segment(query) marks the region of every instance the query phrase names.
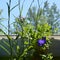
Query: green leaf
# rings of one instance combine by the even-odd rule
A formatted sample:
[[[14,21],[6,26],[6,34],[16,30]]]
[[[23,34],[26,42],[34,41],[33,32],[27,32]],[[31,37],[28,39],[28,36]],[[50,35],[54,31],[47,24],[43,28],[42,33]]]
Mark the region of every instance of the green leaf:
[[[7,53],[10,55],[10,53],[4,46],[0,45],[0,49],[1,48]]]
[[[12,37],[11,36],[6,34],[1,28],[0,31],[6,35],[9,40],[12,40]]]
[[[9,43],[4,40],[1,41],[3,41],[3,45],[4,44],[9,47],[10,47]]]
[[[27,45],[30,43],[26,41],[23,43]]]
[[[8,42],[4,40],[2,40],[3,44],[6,44],[4,45],[9,47],[7,48],[10,48],[10,46]],[[16,56],[16,52],[14,48],[12,48],[12,50],[15,54]],[[2,44],[1,43],[1,45],[2,45]]]

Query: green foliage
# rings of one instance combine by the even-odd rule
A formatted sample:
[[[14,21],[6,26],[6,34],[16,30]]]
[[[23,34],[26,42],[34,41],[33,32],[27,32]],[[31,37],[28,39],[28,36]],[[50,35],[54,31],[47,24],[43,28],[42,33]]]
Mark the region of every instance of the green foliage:
[[[0,49],[1,47],[9,56],[10,54],[10,52],[2,45],[0,45]]]
[[[0,11],[0,17],[1,15],[3,10],[1,8]]]
[[[44,55],[42,55],[42,59],[47,60],[52,60],[53,57],[51,53],[50,54]]]
[[[60,12],[57,8],[56,4],[54,2],[52,6],[51,4],[51,8],[50,6],[47,0],[46,2],[45,0],[43,8],[38,8],[38,11],[37,8],[35,6],[30,8],[28,12],[28,17],[31,23],[32,22],[35,24],[37,24],[33,21],[36,20],[40,20],[41,21],[37,21],[42,24],[47,23],[50,25],[51,25],[51,29],[53,34],[58,34],[59,28],[59,23],[60,25],[59,21],[60,17]],[[34,20],[32,21],[30,20]],[[56,29],[58,30],[55,30]]]
[[[50,27],[48,23],[44,23],[43,25],[42,22],[41,23],[39,23],[39,20],[36,20],[37,17],[37,15],[36,18],[34,18],[35,20],[34,20],[34,23],[31,23],[31,22],[27,22],[31,20],[26,19],[23,21],[24,24],[23,25],[21,21],[18,20],[20,22],[17,22],[19,24],[19,26],[21,26],[22,30],[17,33],[18,34],[19,34],[22,40],[22,43],[23,43],[23,47],[22,47],[23,48],[22,55],[21,55],[18,57],[20,59],[22,57],[25,58],[26,60],[31,59],[33,58],[33,55],[35,57],[34,53],[38,53],[36,54],[38,56],[39,55],[42,58],[45,53],[46,58],[43,58],[43,59],[45,59],[45,60],[48,59],[51,60],[52,58],[51,58],[52,56],[48,54],[48,52],[46,51],[47,50],[49,49],[51,42],[50,39],[48,38],[48,36],[52,35],[51,26]],[[38,39],[41,39],[42,37],[46,36],[46,44],[44,44],[44,46],[41,47],[40,46],[38,46],[37,41],[38,41]],[[37,24],[33,24],[37,22]],[[47,59],[47,55],[49,55]],[[32,19],[31,21],[33,21]],[[50,58],[49,56],[51,56]],[[24,24],[26,24],[24,25]],[[32,48],[31,47],[32,46]],[[21,47],[20,48],[21,49]],[[30,57],[29,57],[30,56]],[[27,58],[27,59],[26,59]]]
[[[59,21],[60,17],[60,13],[58,9],[57,8],[56,4],[54,2],[53,5],[52,4],[50,8],[49,4],[47,0],[44,4],[43,13],[48,19],[47,22],[50,26],[51,24],[52,30],[53,35],[54,34],[58,34],[59,27],[59,23],[60,25]],[[58,30],[55,31],[55,29],[58,29]]]
[[[39,59],[44,60],[52,60],[53,56],[52,58],[52,55],[47,52],[50,46],[51,42],[49,38],[48,37],[52,35],[51,25],[48,25],[50,24],[46,21],[48,20],[47,16],[43,15],[43,9],[40,10],[40,8],[36,10],[34,6],[32,10],[31,11],[31,6],[34,1],[35,0],[33,0],[30,6],[27,17],[28,18],[24,17],[26,18],[21,17],[23,8],[23,6],[22,4],[22,9],[20,10],[19,8],[20,12],[20,17],[16,18],[14,28],[15,26],[15,30],[16,29],[14,33],[17,35],[15,39],[14,38],[15,42],[16,51],[17,53],[16,54],[16,58],[15,59],[13,58],[13,44],[12,40],[13,40],[11,36],[9,34],[7,35],[1,28],[0,31],[2,32],[6,35],[9,41],[9,46],[8,43],[4,42],[6,45],[10,47],[10,52],[11,50],[10,54],[11,58],[9,59],[13,60],[14,59],[14,60],[25,60],[23,59],[28,60],[35,60],[36,57],[38,59],[36,60],[41,60]],[[8,10],[8,32],[10,32],[10,13],[11,9],[10,11],[11,0],[9,1],[9,5],[7,2]],[[38,46],[38,39],[42,39],[42,37],[46,37],[46,43],[42,46]],[[9,53],[1,44],[0,47],[4,49],[7,53]],[[47,8],[48,8],[46,4],[45,6]],[[12,9],[15,8],[14,6]],[[19,38],[20,42],[18,40]],[[19,42],[20,44],[21,45],[18,44]],[[24,2],[25,0],[23,2],[24,5]],[[38,3],[39,5],[39,0]]]

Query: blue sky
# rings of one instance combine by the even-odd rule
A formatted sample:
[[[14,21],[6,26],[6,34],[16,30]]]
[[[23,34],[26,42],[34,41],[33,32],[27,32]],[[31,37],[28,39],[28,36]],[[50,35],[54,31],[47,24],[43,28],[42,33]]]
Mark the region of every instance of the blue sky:
[[[3,23],[3,26],[4,24],[7,28],[7,21],[8,15],[7,10],[8,12],[7,5],[6,3],[10,0],[0,0],[0,9],[3,9],[2,15],[1,16],[5,18],[6,18]],[[22,16],[25,17],[29,7],[32,1],[33,0],[25,0],[23,11]],[[19,15],[19,11],[17,6],[15,9],[11,11],[11,19],[10,23],[12,23],[13,22],[15,18],[13,17],[16,16],[17,18]],[[50,4],[51,6],[53,2],[54,3],[56,4],[58,9],[60,9],[60,0],[48,0],[48,1]],[[12,0],[11,7],[11,8],[17,4],[18,2],[18,0]],[[41,7],[42,6],[43,6],[44,1],[47,1],[45,0],[40,0]],[[37,7],[37,0],[35,0],[34,5],[35,6]],[[24,0],[21,0],[21,5],[23,1]],[[14,16],[13,16],[13,15],[14,15]]]

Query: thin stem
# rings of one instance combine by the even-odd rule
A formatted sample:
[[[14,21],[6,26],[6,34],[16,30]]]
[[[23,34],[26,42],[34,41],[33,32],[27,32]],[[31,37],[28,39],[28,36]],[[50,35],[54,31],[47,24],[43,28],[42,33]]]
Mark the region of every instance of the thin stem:
[[[7,2],[8,10],[8,36],[10,33],[10,6]]]
[[[10,35],[10,12],[11,0],[9,0],[9,5],[7,2],[8,10],[8,36]],[[12,47],[11,43],[12,43],[10,39],[8,37],[9,40],[10,47],[11,55],[10,53],[11,59],[12,60],[13,60],[12,53]]]
[[[40,9],[40,5],[39,0],[37,0],[38,6],[38,12]],[[38,22],[37,23],[38,20],[35,21],[36,28],[37,30],[37,26]],[[37,12],[37,19],[39,15]]]
[[[24,0],[22,4],[21,10],[20,11],[21,16],[22,15],[24,3],[26,1]]]
[[[20,0],[18,0],[19,7],[18,5],[19,10],[20,16],[19,16],[21,20],[21,16],[20,9],[21,11],[20,6]]]
[[[20,4],[16,4],[15,6],[10,9],[10,11],[11,11]]]
[[[29,11],[31,7],[34,2],[34,0],[32,0],[32,1],[29,7],[28,11]],[[27,12],[26,17],[28,13],[29,12]]]
[[[40,8],[39,0],[37,0],[38,4],[38,8]]]

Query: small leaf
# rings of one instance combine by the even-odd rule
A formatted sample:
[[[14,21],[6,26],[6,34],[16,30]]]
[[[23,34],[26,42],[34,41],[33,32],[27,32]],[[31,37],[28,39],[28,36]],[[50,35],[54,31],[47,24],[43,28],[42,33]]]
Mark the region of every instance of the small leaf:
[[[27,45],[30,43],[26,41],[23,43]]]

